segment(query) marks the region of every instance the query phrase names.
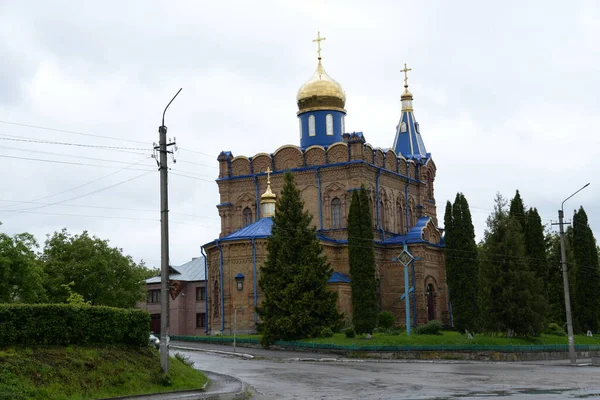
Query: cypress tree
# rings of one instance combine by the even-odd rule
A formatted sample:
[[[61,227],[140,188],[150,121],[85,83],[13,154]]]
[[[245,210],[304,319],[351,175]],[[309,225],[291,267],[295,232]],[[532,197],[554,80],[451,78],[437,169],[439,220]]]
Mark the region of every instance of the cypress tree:
[[[561,258],[560,238],[558,234],[554,233],[548,236],[549,247],[548,250],[548,275],[546,289],[547,287],[548,313],[548,320],[562,326],[566,323],[564,296],[564,288],[562,271]]]
[[[574,215],[572,233],[573,237],[572,242],[575,261],[575,287],[573,299],[573,303],[574,328],[581,333],[590,330],[597,332],[599,327],[600,313],[600,276],[596,243],[593,233],[588,224],[587,215],[582,206]]]
[[[284,185],[277,203],[274,217],[271,237],[267,241],[268,256],[260,271],[259,286],[264,296],[261,305],[257,310],[261,318],[263,326],[262,346],[269,346],[277,340],[294,340],[318,335],[323,328],[331,327],[338,323],[341,317],[336,308],[337,294],[327,289],[327,281],[331,276],[332,270],[324,255],[314,227],[310,227],[312,216],[304,208],[294,177],[289,171],[284,174]]]
[[[359,191],[353,191],[348,220],[348,241],[349,263],[351,280],[353,315],[352,319],[354,327],[357,333],[371,333],[377,324],[378,307],[376,273],[373,239],[372,220],[367,191],[363,185]]]
[[[452,305],[453,319],[454,326],[460,331],[477,329],[479,311],[477,295],[478,277],[479,273],[478,250],[475,241],[475,234],[469,207],[465,196],[461,193],[457,193],[454,204],[447,203],[445,218],[445,245],[447,280]]]

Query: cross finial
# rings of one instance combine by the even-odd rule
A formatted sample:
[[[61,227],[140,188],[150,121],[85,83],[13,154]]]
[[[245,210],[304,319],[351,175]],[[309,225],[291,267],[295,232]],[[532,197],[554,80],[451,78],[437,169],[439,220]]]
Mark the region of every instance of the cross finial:
[[[317,42],[318,48],[318,58],[320,61],[321,57],[321,41],[323,41],[327,39],[325,38],[321,38],[320,35],[320,31],[318,31],[318,33],[317,38],[312,40],[313,42]]]
[[[407,68],[407,64],[405,63],[404,65],[404,69],[400,70],[400,72],[404,72],[405,76],[404,80],[405,84],[403,85],[407,88],[408,86],[408,82],[407,84],[408,78],[408,74],[407,76],[408,71],[410,71],[413,69]]]
[[[270,168],[269,166],[265,172],[267,173],[267,184],[270,184],[270,174],[272,171],[271,172]]]

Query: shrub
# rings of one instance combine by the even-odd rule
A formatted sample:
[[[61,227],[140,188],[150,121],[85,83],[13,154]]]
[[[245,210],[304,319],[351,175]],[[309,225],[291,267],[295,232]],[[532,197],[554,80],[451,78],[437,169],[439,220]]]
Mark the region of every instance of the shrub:
[[[390,312],[384,311],[379,313],[378,318],[378,327],[385,329],[389,329],[393,327],[395,323],[395,319],[392,313]]]
[[[349,327],[344,331],[346,338],[354,338],[356,335],[356,333],[353,327]]]
[[[331,329],[327,327],[322,329],[319,336],[323,338],[326,338],[333,337],[333,333],[332,329]]]
[[[398,328],[396,327],[394,327],[387,330],[387,334],[395,336],[399,336],[400,335],[402,331]]]
[[[419,334],[437,335],[441,334],[442,327],[443,327],[441,322],[437,320],[432,320],[426,324],[416,328],[416,333]]]
[[[545,334],[555,336],[565,336],[566,334],[563,328],[559,325],[555,323],[550,323],[546,329],[544,331]]]
[[[98,306],[63,304],[0,304],[0,343],[4,345],[11,344],[38,345],[102,344],[123,344],[147,346],[149,338],[150,315],[144,310],[126,309]]]
[[[175,354],[175,358],[181,362],[185,365],[186,365],[193,368],[194,364],[194,360],[193,362],[189,357],[184,355],[184,354],[178,352],[176,353]]]

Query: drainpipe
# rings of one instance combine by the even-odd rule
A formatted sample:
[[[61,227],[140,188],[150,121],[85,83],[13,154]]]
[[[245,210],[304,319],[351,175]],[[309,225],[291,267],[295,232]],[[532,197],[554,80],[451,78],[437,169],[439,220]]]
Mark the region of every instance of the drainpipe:
[[[223,252],[221,247],[220,246],[220,241],[216,239],[216,246],[220,253],[220,287],[221,309],[221,321],[222,319],[221,327],[220,331],[222,332],[224,329],[224,298],[223,277]]]
[[[415,262],[414,260],[411,262],[412,266],[412,281],[414,289],[413,292],[413,312],[414,316],[413,320],[413,324],[416,328],[417,324],[417,313],[416,296],[417,288],[415,276]]]
[[[319,172],[320,166],[315,169],[317,179],[318,189],[318,198],[319,204],[318,202],[319,208],[319,222],[320,230],[324,229],[323,228],[323,222],[322,205],[321,184],[321,178]]]
[[[252,248],[253,270],[253,279],[254,301],[254,318],[255,326],[256,328],[257,318],[257,314],[256,310],[257,304],[257,279],[256,258],[256,254],[255,239],[253,236],[251,240],[252,244]]]
[[[204,258],[204,262],[205,282],[205,294],[206,292],[205,299],[205,334],[208,334],[209,330],[209,315],[208,310],[209,288],[208,282],[207,267],[207,256],[204,251],[203,247],[201,246],[200,250]]]
[[[381,225],[381,216],[382,210],[380,210],[380,193],[379,189],[380,181],[380,177],[382,168],[378,168],[378,171],[376,179],[376,210],[377,216],[376,214],[378,230],[380,231],[381,235],[381,241],[385,241],[385,234],[384,230]]]
[[[255,200],[256,206],[256,220],[257,222],[260,218],[260,211],[259,192],[259,188],[256,174],[253,175],[253,176],[255,187],[255,194],[256,202]]]

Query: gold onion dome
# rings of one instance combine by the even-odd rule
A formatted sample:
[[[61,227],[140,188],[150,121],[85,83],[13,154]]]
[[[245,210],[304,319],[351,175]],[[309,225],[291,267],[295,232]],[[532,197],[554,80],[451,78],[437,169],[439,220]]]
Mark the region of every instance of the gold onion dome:
[[[266,172],[267,174],[267,187],[265,191],[261,196],[261,200],[265,202],[275,202],[276,200],[276,195],[272,192],[270,184],[270,175],[272,171],[271,171],[269,167]]]
[[[300,113],[315,110],[336,110],[345,112],[344,108],[346,99],[344,91],[341,85],[327,74],[322,65],[321,59],[319,57],[318,65],[315,72],[311,78],[300,87],[297,96],[297,102]]]

